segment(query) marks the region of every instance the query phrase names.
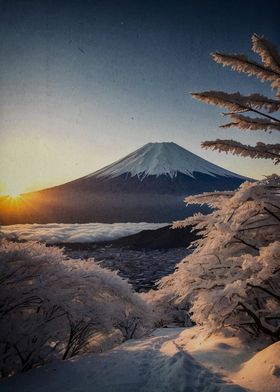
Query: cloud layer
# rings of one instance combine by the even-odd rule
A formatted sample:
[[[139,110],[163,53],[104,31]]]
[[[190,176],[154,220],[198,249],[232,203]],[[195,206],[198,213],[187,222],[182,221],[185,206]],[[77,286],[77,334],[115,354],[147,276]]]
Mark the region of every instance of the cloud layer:
[[[154,230],[169,224],[167,223],[150,223],[143,222],[139,223],[121,223],[107,224],[99,223],[77,224],[59,224],[55,223],[47,224],[20,224],[16,225],[2,226],[0,230],[6,238],[16,238],[19,240],[30,240],[44,242],[49,244],[70,242],[73,243],[80,243],[104,241],[114,240],[122,237],[134,234],[143,230]]]

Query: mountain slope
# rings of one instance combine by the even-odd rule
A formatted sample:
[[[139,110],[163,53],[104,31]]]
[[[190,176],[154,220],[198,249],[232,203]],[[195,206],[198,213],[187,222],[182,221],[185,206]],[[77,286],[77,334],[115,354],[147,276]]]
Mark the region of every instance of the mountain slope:
[[[184,195],[216,190],[226,190],[236,189],[246,178],[222,168],[207,161],[174,143],[162,142],[164,143],[149,143],[121,159],[101,169],[86,176],[63,185],[55,189],[76,190],[87,192],[131,193],[134,194],[139,192],[143,194],[152,193],[172,195]]]
[[[193,206],[186,207],[183,201],[185,196],[208,191],[236,189],[246,178],[226,170],[203,159],[174,143],[149,143],[116,162],[89,175],[59,186],[28,194],[22,196],[22,203],[13,209],[5,208],[5,199],[0,200],[0,223],[4,224],[25,223],[46,223],[50,222],[67,223],[75,223],[100,222],[104,223],[125,222],[171,222],[202,210]],[[204,207],[203,211],[208,211]]]
[[[195,179],[194,172],[206,174],[213,176],[221,176],[242,178],[242,176],[226,170],[203,159],[178,145],[172,142],[163,142],[161,143],[149,143],[140,148],[122,159],[110,165],[87,176],[85,178],[98,177],[96,178],[108,177],[113,178],[125,174],[132,177],[136,176],[141,180],[148,176],[156,176],[165,175],[171,178],[176,177],[178,173],[184,174]]]

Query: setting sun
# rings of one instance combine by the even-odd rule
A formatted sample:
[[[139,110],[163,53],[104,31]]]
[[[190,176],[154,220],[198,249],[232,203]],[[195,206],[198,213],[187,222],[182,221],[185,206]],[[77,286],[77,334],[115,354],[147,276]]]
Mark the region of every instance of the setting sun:
[[[14,199],[20,197],[21,193],[17,191],[12,191],[8,193],[8,196]]]

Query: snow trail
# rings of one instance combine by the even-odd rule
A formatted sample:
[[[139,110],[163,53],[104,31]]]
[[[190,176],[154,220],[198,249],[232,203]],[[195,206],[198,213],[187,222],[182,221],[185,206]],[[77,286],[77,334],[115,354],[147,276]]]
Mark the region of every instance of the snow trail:
[[[58,392],[62,391],[77,392],[246,392],[239,386],[227,383],[218,374],[214,374],[200,364],[190,355],[178,347],[174,341],[183,329],[179,328],[166,328],[157,330],[151,336],[141,339],[128,341],[108,352],[100,354],[92,354],[63,362],[58,361],[42,368],[33,370],[1,382],[1,392]],[[168,342],[168,350],[161,350]]]

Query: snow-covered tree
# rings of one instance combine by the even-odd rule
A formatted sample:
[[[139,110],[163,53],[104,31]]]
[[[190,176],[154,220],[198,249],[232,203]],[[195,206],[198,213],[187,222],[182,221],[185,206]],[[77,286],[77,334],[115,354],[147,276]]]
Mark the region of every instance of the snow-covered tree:
[[[173,275],[163,278],[160,283],[157,298],[169,298],[176,307],[189,306],[192,319],[199,324],[205,324],[212,330],[228,326],[245,331],[252,335],[265,334],[274,339],[280,340],[280,177],[275,174],[257,182],[245,182],[235,192],[212,192],[186,198],[187,204],[206,204],[213,208],[213,212],[207,215],[197,214],[183,221],[175,223],[174,227],[192,225],[203,237],[196,241],[193,253],[181,262]],[[268,114],[279,110],[280,106],[279,96],[280,86],[280,57],[275,48],[267,40],[253,34],[253,50],[261,56],[262,64],[249,60],[244,55],[226,55],[217,53],[213,55],[214,60],[225,65],[230,65],[234,70],[256,76],[262,81],[269,81],[277,91],[276,99],[270,99],[258,94],[243,96],[239,93],[231,94],[213,91],[193,94],[197,98],[203,101],[224,107],[230,111],[227,115],[231,117],[232,122],[222,127],[236,127],[242,130],[280,131],[280,120]],[[230,151],[240,155],[255,158],[272,159],[276,165],[280,160],[280,144],[274,145],[259,143],[253,148],[231,140],[217,140],[203,143],[203,147],[216,149],[220,151]],[[256,113],[262,117],[251,117],[240,114],[246,112]]]
[[[275,175],[262,181],[253,183],[246,182],[235,192],[226,192],[208,193],[187,198],[188,203],[206,203],[215,210],[209,215],[198,214],[181,222],[177,222],[175,226],[193,225],[199,231],[202,236],[192,254],[182,261],[173,275],[163,279],[160,286],[163,292],[173,292],[176,304],[191,302],[191,314],[194,321],[199,324],[207,324],[211,330],[227,326],[246,329],[250,333],[256,334],[262,332],[280,340],[280,184],[279,177]]]
[[[234,93],[228,93],[221,91],[208,91],[191,94],[194,98],[206,103],[211,104],[227,109],[228,111],[222,115],[229,117],[231,121],[221,126],[221,128],[225,128],[236,127],[242,130],[249,131],[256,131],[260,130],[269,131],[280,131],[280,119],[270,114],[279,111],[280,107],[280,56],[276,48],[268,40],[255,34],[252,37],[252,50],[261,57],[261,62],[254,61],[242,54],[232,54],[228,55],[217,52],[212,54],[213,60],[238,72],[242,72],[250,76],[256,76],[261,82],[270,82],[272,87],[276,93],[276,99],[272,99],[258,93],[247,95],[243,95],[238,92]],[[280,144],[267,144],[259,142],[254,146],[247,145],[231,140],[224,140],[218,139],[214,141],[203,141],[202,147],[209,149],[227,152],[247,157],[270,159],[277,165],[280,161]]]
[[[65,359],[92,350],[102,350],[102,342],[106,340],[107,347],[115,343],[141,334],[150,324],[150,309],[133,290],[130,285],[115,272],[100,267],[92,260],[67,259],[61,249],[33,242],[19,243],[12,242],[1,239],[0,247],[0,370],[3,377],[41,365],[53,358]],[[122,325],[131,325],[131,320],[134,320],[132,329],[123,330]]]

